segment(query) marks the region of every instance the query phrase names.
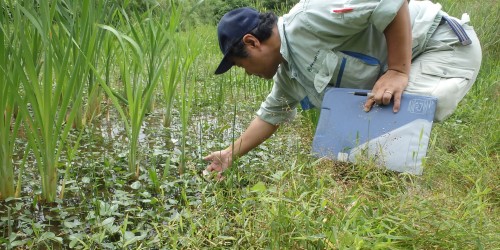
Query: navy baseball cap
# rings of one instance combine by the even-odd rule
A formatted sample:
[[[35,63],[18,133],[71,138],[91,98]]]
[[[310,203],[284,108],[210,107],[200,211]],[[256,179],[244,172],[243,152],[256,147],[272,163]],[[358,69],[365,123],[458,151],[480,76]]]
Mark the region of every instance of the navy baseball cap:
[[[235,45],[247,34],[257,27],[259,20],[259,12],[251,8],[246,7],[232,10],[224,15],[219,22],[217,31],[220,49],[224,56],[221,62],[215,72],[215,74],[221,74],[226,72],[235,64],[229,60],[228,55],[231,48]]]

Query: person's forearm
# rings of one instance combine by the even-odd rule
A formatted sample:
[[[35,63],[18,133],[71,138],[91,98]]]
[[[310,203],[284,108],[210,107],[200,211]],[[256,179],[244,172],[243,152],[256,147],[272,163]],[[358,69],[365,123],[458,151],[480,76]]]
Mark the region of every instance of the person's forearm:
[[[246,130],[232,145],[227,148],[227,150],[232,152],[232,155],[236,158],[244,155],[259,145],[263,142],[268,138],[277,130],[278,126],[266,122],[258,117],[256,117],[250,124]]]
[[[406,0],[404,2],[394,19],[384,31],[388,50],[388,69],[393,70],[408,75],[410,71],[412,49],[411,51],[412,41],[411,25],[408,4]]]

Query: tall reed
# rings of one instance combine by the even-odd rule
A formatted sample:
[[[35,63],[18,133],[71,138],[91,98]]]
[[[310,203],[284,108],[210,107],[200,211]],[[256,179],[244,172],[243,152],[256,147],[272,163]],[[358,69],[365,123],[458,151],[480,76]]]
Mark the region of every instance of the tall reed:
[[[165,110],[164,114],[163,123],[164,127],[170,127],[172,120],[172,114],[173,106],[176,90],[181,74],[177,73],[180,67],[180,58],[173,53],[172,52],[172,56],[169,58],[169,62],[166,68],[162,74],[162,87],[163,97],[165,105]]]
[[[0,77],[0,200],[14,196],[15,192],[14,187],[14,168],[12,160],[15,147],[15,142],[21,123],[21,119],[22,115],[17,113],[17,107],[19,99],[18,90],[19,92],[18,76],[20,72],[13,72],[17,70],[11,62],[12,54],[16,52],[11,45],[13,37],[10,32],[13,28],[8,18],[9,14],[2,0],[0,4],[0,70],[2,77]]]
[[[179,82],[182,75],[178,72],[181,66],[181,61],[182,55],[180,50],[174,49],[181,45],[179,40],[178,29],[181,22],[181,11],[177,9],[176,5],[172,4],[170,10],[168,17],[168,23],[166,26],[166,30],[171,38],[171,42],[169,47],[167,48],[171,50],[169,59],[166,65],[166,68],[161,75],[162,77],[162,90],[165,107],[164,120],[163,122],[165,127],[170,127],[172,120],[172,113],[174,100],[177,87]]]
[[[78,125],[84,126],[92,122],[93,119],[100,114],[101,105],[104,95],[101,87],[97,80],[98,76],[96,74],[102,75],[102,72],[97,73],[92,70],[87,74],[85,96],[87,100],[75,123]],[[94,24],[98,23],[112,23],[117,11],[119,11],[117,4],[113,1],[94,1],[94,9],[89,19],[94,21]],[[93,28],[95,44],[95,51],[103,51],[108,44],[108,40],[105,39],[106,32],[101,29],[94,29],[97,27],[94,25]],[[92,53],[87,60],[94,68],[101,68],[101,65],[109,66],[109,60],[100,53]],[[86,29],[78,29],[82,31],[78,37],[83,37]],[[105,69],[109,69],[107,66]]]
[[[164,16],[157,19],[153,17],[153,13],[158,6],[152,6],[143,15],[135,12],[133,17],[129,16],[123,8],[119,15],[121,22],[126,32],[122,32],[113,27],[106,25],[100,25],[101,28],[111,33],[117,39],[121,53],[115,53],[120,74],[121,86],[112,86],[109,81],[100,81],[102,86],[118,111],[125,125],[125,129],[129,140],[128,167],[129,171],[133,178],[138,178],[140,169],[138,156],[139,150],[139,137],[144,118],[148,110],[150,102],[160,78],[160,73],[166,60],[165,49],[168,44],[170,38],[162,23],[166,21]],[[113,89],[117,87],[123,88],[124,95],[116,94],[120,92]]]
[[[178,48],[182,53],[183,62],[182,63],[181,71],[183,75],[183,85],[181,91],[180,111],[181,129],[181,156],[180,158],[181,162],[179,170],[179,174],[183,174],[186,164],[186,145],[188,137],[188,129],[190,124],[189,121],[193,102],[195,101],[194,97],[196,85],[196,74],[191,74],[191,68],[203,47],[200,40],[192,33],[188,32],[186,40]]]
[[[19,107],[24,116],[25,127],[28,139],[38,166],[42,187],[42,199],[48,202],[55,201],[58,179],[58,169],[61,154],[67,143],[67,138],[75,118],[82,105],[85,82],[81,79],[86,79],[89,72],[87,60],[93,56],[95,41],[94,22],[91,17],[95,2],[91,0],[84,0],[72,9],[68,9],[68,4],[63,1],[42,1],[37,3],[29,2],[17,2],[10,5],[12,11],[13,27],[12,31],[16,41],[11,45],[16,51],[11,61],[17,70],[14,71],[20,81],[22,89],[22,102]],[[68,24],[68,14],[80,22],[81,26]],[[76,36],[77,32],[81,37]]]

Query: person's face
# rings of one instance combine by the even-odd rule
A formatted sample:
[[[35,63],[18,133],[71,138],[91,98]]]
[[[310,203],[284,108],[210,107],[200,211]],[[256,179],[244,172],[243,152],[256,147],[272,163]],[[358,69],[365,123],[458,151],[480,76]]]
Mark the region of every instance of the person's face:
[[[247,74],[251,75],[255,75],[262,78],[268,79],[272,79],[276,73],[278,69],[280,62],[281,54],[276,55],[276,53],[269,44],[265,42],[261,42],[257,39],[251,35],[246,35],[243,39],[247,51],[249,56],[245,58],[232,58],[232,60],[236,66],[243,68]]]

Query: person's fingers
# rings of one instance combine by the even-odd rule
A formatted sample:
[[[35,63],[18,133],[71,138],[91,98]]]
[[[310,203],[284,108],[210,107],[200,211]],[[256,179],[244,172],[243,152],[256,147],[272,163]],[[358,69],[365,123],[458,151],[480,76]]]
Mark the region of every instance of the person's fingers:
[[[388,90],[386,90],[382,95],[382,104],[384,105],[388,105],[390,102],[393,96],[393,92]]]
[[[374,102],[374,104],[382,105],[383,103],[383,99],[385,94],[384,91],[383,91],[379,89],[373,89],[372,91],[373,95],[372,98]]]
[[[213,152],[209,155],[204,157],[203,160],[215,162],[222,162],[222,155],[220,151],[216,152]]]
[[[402,93],[396,93],[394,96],[394,101],[393,112],[396,113],[399,111],[400,107],[400,105],[402,97]]]
[[[215,170],[214,165],[213,163],[208,166],[207,167],[205,170],[209,172],[211,172]]]
[[[402,94],[399,92],[394,93],[391,91],[387,90],[381,93],[380,92],[380,91],[367,99],[364,105],[364,110],[365,112],[369,112],[373,106],[375,104],[379,104],[386,105],[390,104],[391,100],[394,100],[393,112],[398,112],[400,108],[401,96]]]
[[[203,158],[203,160],[209,161],[213,160],[214,153],[212,153],[208,155]]]
[[[364,105],[364,110],[365,112],[369,112],[370,111],[372,107],[375,103],[374,99],[371,97],[369,97],[366,101]]]
[[[213,160],[211,164],[205,169],[208,171],[215,171],[222,172],[224,170],[223,165],[224,163],[218,159],[214,160]]]
[[[202,171],[202,175],[205,176],[209,176],[210,175],[210,171],[209,171],[206,169]]]
[[[221,181],[225,178],[222,176],[222,172],[219,172],[217,175],[217,180],[219,181]]]
[[[208,161],[212,161],[212,163],[206,167],[205,171],[212,172],[214,169],[215,171],[214,166],[213,160],[214,158],[214,153],[212,153],[209,155],[204,157],[203,160]]]

